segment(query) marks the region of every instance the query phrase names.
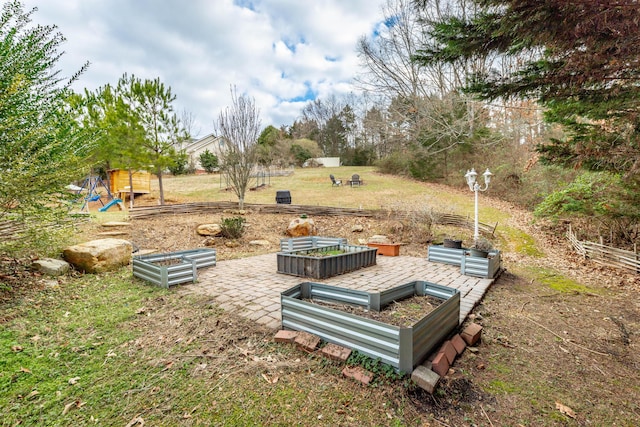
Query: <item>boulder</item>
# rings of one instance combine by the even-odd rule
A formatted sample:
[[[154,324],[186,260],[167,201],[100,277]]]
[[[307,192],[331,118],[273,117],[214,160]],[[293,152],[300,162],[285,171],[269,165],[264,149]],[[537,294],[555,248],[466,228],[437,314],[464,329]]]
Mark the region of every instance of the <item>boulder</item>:
[[[373,235],[375,236],[371,236],[368,240],[368,243],[390,243],[390,242],[387,236],[383,235]]]
[[[33,262],[32,266],[35,270],[40,271],[48,275],[53,276],[60,276],[65,274],[69,271],[70,267],[69,263],[63,260],[48,258],[43,258]]]
[[[64,259],[79,270],[89,273],[99,273],[116,269],[129,264],[131,261],[133,245],[128,241],[121,239],[109,238],[90,241],[65,248],[63,252]]]
[[[222,227],[218,224],[210,223],[212,224],[202,224],[198,225],[196,230],[197,234],[204,236],[220,236],[222,233]]]
[[[311,218],[297,218],[291,221],[286,231],[286,234],[291,237],[297,237],[310,236],[317,235],[317,230],[316,226],[314,222]]]

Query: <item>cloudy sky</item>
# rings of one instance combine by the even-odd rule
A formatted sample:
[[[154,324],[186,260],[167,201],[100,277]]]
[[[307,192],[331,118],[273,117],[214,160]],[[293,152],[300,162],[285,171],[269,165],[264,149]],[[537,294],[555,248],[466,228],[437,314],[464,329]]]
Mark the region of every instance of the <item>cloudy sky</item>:
[[[91,67],[73,87],[79,91],[86,87],[91,90],[108,83],[115,84],[125,72],[144,79],[157,77],[177,95],[175,106],[178,113],[187,112],[194,116],[193,134],[203,136],[213,131],[213,124],[221,110],[231,103],[230,88],[234,84],[238,91],[254,98],[260,111],[263,126],[291,125],[305,104],[316,97],[345,94],[353,90],[350,83],[358,71],[358,61],[355,50],[357,40],[364,35],[372,35],[382,18],[380,0],[24,0],[25,9],[38,8],[32,19],[35,23],[56,25],[67,40],[63,47],[65,53],[59,64],[65,76],[70,76],[88,61]]]

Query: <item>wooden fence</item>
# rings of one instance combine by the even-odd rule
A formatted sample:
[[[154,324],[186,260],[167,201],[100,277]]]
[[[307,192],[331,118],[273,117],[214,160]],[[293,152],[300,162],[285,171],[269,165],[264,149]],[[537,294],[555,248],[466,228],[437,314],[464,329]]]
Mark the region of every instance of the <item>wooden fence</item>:
[[[582,256],[591,260],[596,263],[610,267],[625,269],[636,273],[640,272],[640,259],[636,251],[630,251],[616,248],[597,243],[586,241],[580,241],[572,230],[570,225],[566,235],[573,248]]]
[[[370,210],[362,209],[304,205],[276,204],[250,204],[244,203],[245,209],[262,213],[299,215],[303,214],[321,216],[350,216],[369,217],[383,219],[397,219],[401,220],[411,214],[403,211],[379,210]],[[238,210],[238,202],[196,202],[190,203],[176,204],[134,208],[129,211],[129,218],[134,219],[142,219],[160,215],[170,215],[203,213],[222,212],[228,210]],[[467,217],[453,214],[434,213],[430,215],[434,224],[447,225],[471,229],[474,229],[474,222]],[[483,234],[493,235],[497,227],[497,222],[494,226],[480,223],[478,228]]]

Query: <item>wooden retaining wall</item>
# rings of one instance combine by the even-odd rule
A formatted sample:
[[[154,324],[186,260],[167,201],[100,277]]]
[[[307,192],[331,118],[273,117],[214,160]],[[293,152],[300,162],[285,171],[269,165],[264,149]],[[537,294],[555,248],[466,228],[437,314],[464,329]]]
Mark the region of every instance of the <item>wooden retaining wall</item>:
[[[401,220],[409,215],[407,212],[384,210],[373,210],[322,206],[279,204],[250,204],[244,203],[245,209],[268,214],[284,214],[299,215],[303,214],[319,216],[345,216],[368,217],[383,219],[396,219]],[[160,215],[170,215],[221,212],[227,210],[238,210],[238,202],[196,202],[188,203],[133,208],[129,212],[129,218],[134,219],[142,219]],[[474,228],[473,220],[461,215],[438,213],[433,213],[434,224],[447,225],[470,229]],[[493,235],[497,227],[497,223],[493,225],[479,223],[479,230],[484,234]]]

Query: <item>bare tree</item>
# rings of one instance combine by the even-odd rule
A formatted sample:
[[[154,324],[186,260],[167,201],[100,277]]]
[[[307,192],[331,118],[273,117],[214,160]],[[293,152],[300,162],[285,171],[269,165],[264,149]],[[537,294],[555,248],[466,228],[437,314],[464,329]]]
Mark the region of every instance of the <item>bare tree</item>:
[[[243,209],[246,190],[249,184],[252,171],[258,160],[257,141],[261,131],[261,123],[258,110],[255,105],[255,100],[244,95],[238,96],[236,88],[231,88],[232,105],[221,112],[215,125],[215,130],[225,143],[225,149],[221,151],[220,158],[223,170],[231,184],[233,189],[239,200],[239,208]]]

